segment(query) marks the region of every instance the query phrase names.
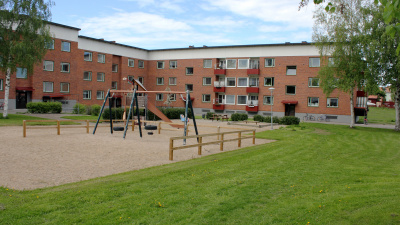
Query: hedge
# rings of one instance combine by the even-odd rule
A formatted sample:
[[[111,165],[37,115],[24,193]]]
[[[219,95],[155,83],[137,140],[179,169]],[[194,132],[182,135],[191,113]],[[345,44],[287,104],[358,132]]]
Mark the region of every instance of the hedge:
[[[231,120],[234,121],[243,121],[248,119],[248,115],[245,113],[233,113],[231,116]]]
[[[76,114],[84,114],[86,111],[86,105],[78,103],[76,103],[73,108],[73,113]],[[78,110],[79,108],[79,112]]]
[[[287,125],[298,125],[300,122],[300,118],[299,118],[292,116],[286,116],[280,119],[280,124]]]
[[[27,105],[27,109],[29,113],[61,113],[62,111],[62,104],[59,102],[29,102]]]
[[[184,116],[185,112],[185,108],[158,108],[162,113],[170,119],[180,119],[180,115],[183,114]],[[113,119],[122,119],[123,114],[124,110],[123,108],[112,108],[112,111]],[[149,110],[148,111],[147,119],[150,120],[159,120],[161,119]],[[109,110],[107,106],[103,111],[103,119],[109,119]],[[145,112],[143,108],[139,109],[139,113],[141,116],[145,116]],[[189,108],[188,113],[189,118],[192,118],[191,111]],[[127,108],[127,113],[129,113],[129,108]],[[134,109],[134,115],[136,113],[136,109]]]

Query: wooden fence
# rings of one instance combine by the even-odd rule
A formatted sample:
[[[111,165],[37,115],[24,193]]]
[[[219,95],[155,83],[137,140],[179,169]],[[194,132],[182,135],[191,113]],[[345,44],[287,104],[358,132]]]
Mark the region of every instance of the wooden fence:
[[[220,151],[223,151],[224,145],[225,142],[236,141],[238,141],[238,146],[240,149],[241,145],[241,140],[246,139],[252,138],[253,142],[251,143],[255,144],[255,131],[254,129],[252,130],[244,130],[232,131],[219,133],[212,133],[200,135],[185,136],[177,137],[171,137],[170,139],[169,150],[169,160],[173,161],[173,151],[188,148],[194,147],[198,147],[198,155],[201,155],[202,150],[202,146],[214,144],[220,144]],[[174,140],[191,139],[191,138],[195,138],[199,139],[197,144],[187,145],[176,147],[174,147]],[[218,136],[217,141],[205,142],[203,144],[203,137],[209,137],[212,136]],[[237,134],[235,133],[239,134],[237,138],[229,139],[224,139],[224,136],[230,134]],[[248,136],[242,136],[243,131],[244,132],[252,132],[252,135]]]

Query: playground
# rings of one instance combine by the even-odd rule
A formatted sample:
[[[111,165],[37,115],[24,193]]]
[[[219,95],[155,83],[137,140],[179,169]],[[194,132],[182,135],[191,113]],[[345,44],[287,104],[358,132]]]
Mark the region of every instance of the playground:
[[[219,144],[206,145],[202,149],[202,155],[198,155],[197,147],[188,148],[174,151],[174,161],[169,161],[169,141],[171,137],[183,136],[183,129],[162,130],[161,135],[155,131],[153,135],[148,135],[147,131],[143,130],[143,135],[141,139],[136,125],[134,131],[129,130],[124,140],[122,136],[123,132],[115,132],[111,135],[109,126],[105,125],[98,127],[95,135],[91,134],[93,127],[88,134],[84,128],[75,128],[61,129],[61,135],[57,135],[56,129],[36,129],[27,131],[27,137],[22,138],[22,127],[0,127],[0,135],[5,140],[0,151],[0,185],[19,190],[40,188],[60,185],[135,170],[182,161],[214,154],[221,153]],[[199,134],[216,133],[217,126],[221,126],[220,132],[228,132],[235,129],[225,129],[221,127],[236,128],[226,122],[219,122],[207,120],[197,120],[199,127]],[[224,152],[238,149],[237,141],[224,142]],[[252,139],[243,139],[240,147],[253,146]],[[256,139],[256,145],[265,144],[272,141],[263,139]],[[187,144],[197,144],[196,139],[187,139]],[[256,128],[256,132],[268,130],[269,126],[262,128]],[[189,135],[194,135],[194,129],[189,127]],[[208,139],[212,141],[217,140],[217,136],[213,136]],[[183,143],[180,141],[175,141],[176,145]],[[172,122],[183,123],[179,120]],[[235,127],[241,130],[243,127]]]

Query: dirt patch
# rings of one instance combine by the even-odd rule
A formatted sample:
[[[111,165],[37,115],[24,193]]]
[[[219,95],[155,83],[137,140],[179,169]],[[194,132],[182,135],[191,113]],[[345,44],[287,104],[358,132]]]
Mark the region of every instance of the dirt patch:
[[[330,135],[331,133],[329,131],[321,129],[315,129],[313,133],[315,133],[323,135]]]

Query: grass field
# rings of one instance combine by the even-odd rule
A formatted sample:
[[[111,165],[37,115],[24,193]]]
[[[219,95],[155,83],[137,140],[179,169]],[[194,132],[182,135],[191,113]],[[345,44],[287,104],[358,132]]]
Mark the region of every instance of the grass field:
[[[395,109],[391,108],[381,107],[369,107],[368,117],[368,121],[369,123],[386,124],[390,124],[394,125],[395,123]],[[363,122],[363,118],[360,118],[361,122],[362,124]]]
[[[23,120],[49,120],[47,119],[38,117],[30,116],[22,114],[8,114],[8,117],[4,119],[2,114],[0,114],[0,126],[22,126],[23,124]],[[56,125],[56,122],[52,123],[53,122],[30,122],[29,125]],[[65,121],[61,122],[62,125],[70,125],[77,124],[77,123]]]
[[[367,128],[359,128],[351,129],[346,126],[318,124],[314,123],[259,133],[258,137],[278,140],[277,142],[209,156],[187,161],[135,171],[57,187],[28,191],[16,191],[11,188],[0,188],[0,224],[244,224],[398,224],[400,220],[400,150],[400,134],[390,130]]]

